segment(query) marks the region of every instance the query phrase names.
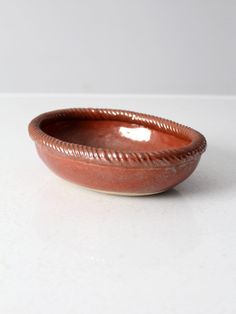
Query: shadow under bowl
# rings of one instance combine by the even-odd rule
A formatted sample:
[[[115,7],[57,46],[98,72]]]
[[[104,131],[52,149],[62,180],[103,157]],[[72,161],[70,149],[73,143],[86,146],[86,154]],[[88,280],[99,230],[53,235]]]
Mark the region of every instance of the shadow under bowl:
[[[44,113],[32,120],[29,125],[29,134],[35,142],[38,153],[41,158],[50,169],[63,178],[88,188],[103,192],[127,195],[145,195],[158,193],[168,190],[184,180],[193,172],[206,148],[206,141],[203,135],[192,129],[169,120],[144,114],[124,110],[79,108],[77,109],[65,109]]]

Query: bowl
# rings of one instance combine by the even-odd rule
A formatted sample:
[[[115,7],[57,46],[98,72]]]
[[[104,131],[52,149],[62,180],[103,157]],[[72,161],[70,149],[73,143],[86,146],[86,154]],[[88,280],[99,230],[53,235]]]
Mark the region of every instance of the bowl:
[[[54,172],[61,177],[85,187],[102,192],[126,195],[146,195],[164,192],[174,187],[192,174],[206,148],[206,139],[202,134],[193,129],[166,119],[135,112],[123,110],[83,108],[57,110],[41,114],[31,121],[29,125],[29,133],[36,145],[37,152],[45,164]]]

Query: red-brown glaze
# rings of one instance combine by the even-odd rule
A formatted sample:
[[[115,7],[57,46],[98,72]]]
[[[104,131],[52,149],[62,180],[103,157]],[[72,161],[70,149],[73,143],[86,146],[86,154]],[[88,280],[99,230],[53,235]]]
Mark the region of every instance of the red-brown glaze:
[[[48,125],[42,128],[43,131],[49,135],[66,142],[74,143],[94,147],[107,148],[111,148],[115,150],[130,151],[138,151],[136,152],[146,151],[150,152],[155,151],[172,148],[182,147],[191,142],[190,140],[179,138],[170,134],[167,134],[158,130],[154,130],[135,124],[118,121],[101,121],[91,120],[87,121],[79,120],[69,120],[67,121],[59,121]]]
[[[34,119],[29,126],[30,135],[35,141],[39,155],[49,168],[61,177],[89,188],[103,191],[127,194],[149,194],[165,191],[186,179],[195,169],[206,146],[205,138],[201,134],[194,130],[167,120],[151,116],[126,111],[98,109],[66,109],[44,114]]]
[[[39,155],[48,166],[52,170],[57,174],[65,179],[86,187],[98,190],[117,193],[138,194],[144,194],[161,192],[173,187],[185,179],[193,172],[197,165],[198,159],[190,162],[168,167],[148,168],[127,168],[103,166],[91,163],[87,164],[76,160],[56,156],[43,149],[38,149]]]

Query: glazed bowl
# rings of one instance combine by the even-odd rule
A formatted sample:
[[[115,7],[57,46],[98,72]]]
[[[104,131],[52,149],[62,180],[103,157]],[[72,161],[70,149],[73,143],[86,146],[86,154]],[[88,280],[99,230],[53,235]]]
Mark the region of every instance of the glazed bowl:
[[[29,133],[36,145],[37,152],[46,165],[54,172],[63,178],[88,188],[103,192],[127,195],[145,195],[163,192],[175,186],[190,176],[197,166],[201,156],[206,148],[206,141],[203,135],[193,129],[166,119],[153,116],[124,110],[81,108],[75,109],[65,109],[44,113],[32,120],[29,125]]]

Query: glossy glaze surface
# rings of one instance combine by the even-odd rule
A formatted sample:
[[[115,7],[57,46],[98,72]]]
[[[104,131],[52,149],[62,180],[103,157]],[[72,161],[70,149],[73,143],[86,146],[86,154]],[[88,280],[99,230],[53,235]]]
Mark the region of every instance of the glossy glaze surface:
[[[39,156],[52,171],[66,179],[91,189],[112,193],[130,195],[142,195],[158,193],[168,190],[184,180],[194,171],[206,146],[206,140],[199,132],[165,119],[127,111],[99,109],[66,109],[43,114],[35,118],[29,125],[29,132],[36,145]]]
[[[42,130],[49,135],[63,141],[88,146],[100,148],[105,148],[126,151],[149,151],[149,152],[172,148],[182,147],[190,143],[190,140],[185,139],[157,130],[147,128],[136,124],[119,121],[98,121],[94,120],[86,121],[75,119],[73,120],[61,121],[48,124],[42,127]]]

